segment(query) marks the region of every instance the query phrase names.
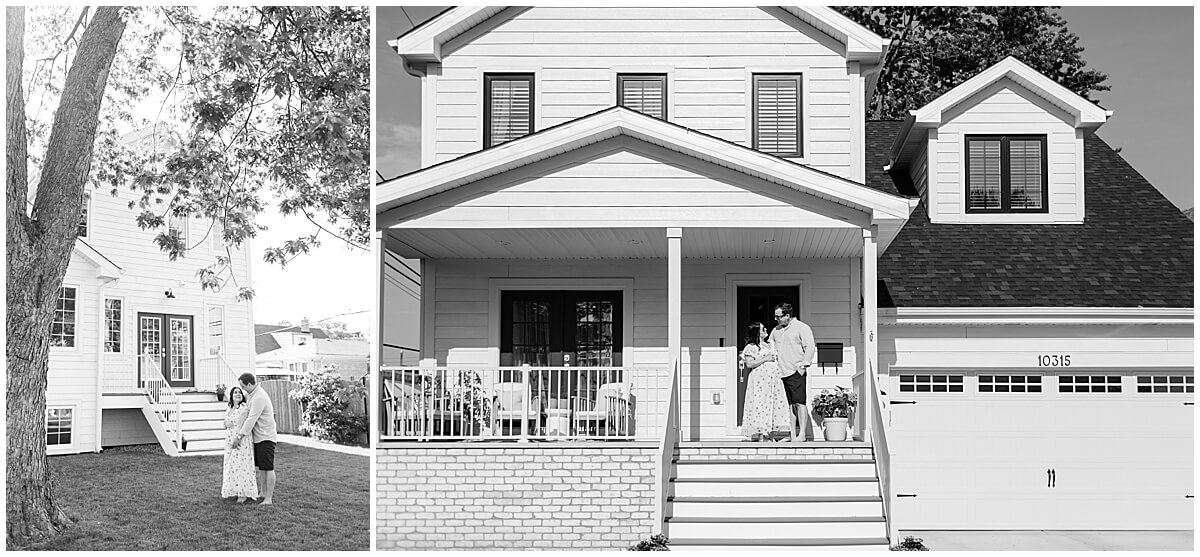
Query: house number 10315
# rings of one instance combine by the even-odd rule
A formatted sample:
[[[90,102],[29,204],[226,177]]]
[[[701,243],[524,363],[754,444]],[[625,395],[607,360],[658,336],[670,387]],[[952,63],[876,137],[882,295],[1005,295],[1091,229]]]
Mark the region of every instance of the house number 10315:
[[[1069,367],[1071,364],[1069,354],[1056,354],[1052,355],[1038,355],[1038,363],[1039,367]]]

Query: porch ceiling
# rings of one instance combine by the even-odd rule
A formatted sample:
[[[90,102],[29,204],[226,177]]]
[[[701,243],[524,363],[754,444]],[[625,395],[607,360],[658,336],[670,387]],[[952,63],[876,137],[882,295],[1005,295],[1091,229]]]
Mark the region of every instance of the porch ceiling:
[[[441,259],[640,259],[663,258],[667,257],[667,242],[664,228],[641,228],[407,229],[386,229],[386,248],[401,257]],[[681,256],[688,259],[743,258],[842,258],[860,256],[862,249],[862,231],[857,228],[684,228]]]

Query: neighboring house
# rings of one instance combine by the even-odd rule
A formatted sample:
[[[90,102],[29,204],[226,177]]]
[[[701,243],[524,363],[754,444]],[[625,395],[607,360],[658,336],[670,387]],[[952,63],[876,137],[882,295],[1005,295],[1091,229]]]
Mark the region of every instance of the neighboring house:
[[[259,355],[285,347],[296,345],[303,345],[314,339],[326,339],[330,338],[326,331],[320,328],[309,326],[306,319],[299,325],[273,325],[255,324],[255,352]]]
[[[309,371],[324,369],[331,366],[345,379],[356,380],[368,375],[370,344],[366,339],[313,339],[305,343],[281,348],[260,354],[256,357],[256,368],[266,370],[273,370],[268,374],[294,377]]]
[[[190,250],[176,261],[170,261],[152,240],[161,230],[141,230],[135,223],[129,194],[89,188],[85,191],[79,233],[60,292],[52,327],[47,396],[48,454],[96,452],[110,446],[160,442],[168,454],[195,454],[221,450],[224,437],[223,404],[216,402],[215,387],[253,368],[252,305],[236,300],[237,290],[233,285],[219,292],[201,290],[195,271],[220,256],[230,256],[236,284],[249,285],[251,259],[247,250],[228,247],[209,219],[169,217],[167,227],[181,235]],[[144,132],[127,137],[127,141],[141,140]]]
[[[898,122],[866,122],[864,113],[887,42],[826,7],[653,8],[459,7],[448,10],[392,42],[408,71],[422,79],[422,170],[378,185],[376,195],[382,249],[420,261],[421,366],[382,368],[378,511],[379,548],[623,548],[658,531],[668,534],[673,548],[886,548],[902,529],[1190,530],[1193,522],[1193,231],[1189,221],[1093,133],[1112,115],[1013,59],[1006,59]],[[736,363],[748,322],[771,322],[773,305],[791,302],[822,348],[809,390],[845,385],[861,398],[849,442],[750,444],[739,433],[744,373]]]

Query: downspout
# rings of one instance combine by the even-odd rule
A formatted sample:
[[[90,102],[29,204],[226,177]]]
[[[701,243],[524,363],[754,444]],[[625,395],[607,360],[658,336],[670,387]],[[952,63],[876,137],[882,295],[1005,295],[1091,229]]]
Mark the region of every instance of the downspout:
[[[104,293],[105,288],[118,281],[120,277],[113,277],[102,280],[98,285],[96,290],[98,303],[96,361],[97,366],[95,396],[95,403],[96,413],[95,417],[94,452],[98,453],[102,451],[103,381],[105,369],[104,362],[104,346],[106,334],[105,322],[106,312]],[[122,301],[122,324],[124,323],[125,311],[124,303]],[[122,331],[122,341],[124,337],[124,331]]]

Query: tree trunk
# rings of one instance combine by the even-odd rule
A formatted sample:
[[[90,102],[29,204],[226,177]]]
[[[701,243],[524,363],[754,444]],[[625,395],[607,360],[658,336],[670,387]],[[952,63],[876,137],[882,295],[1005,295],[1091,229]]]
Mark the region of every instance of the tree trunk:
[[[7,544],[10,549],[50,538],[70,522],[53,500],[46,454],[46,397],[50,326],[58,294],[76,238],[83,189],[88,177],[101,106],[109,71],[125,26],[118,7],[99,7],[82,36],[66,80],[54,121],[31,215],[26,212],[28,188],[26,165],[27,143],[22,83],[24,16],[23,8],[7,8],[6,74],[7,246],[7,389],[6,412],[7,450]]]

